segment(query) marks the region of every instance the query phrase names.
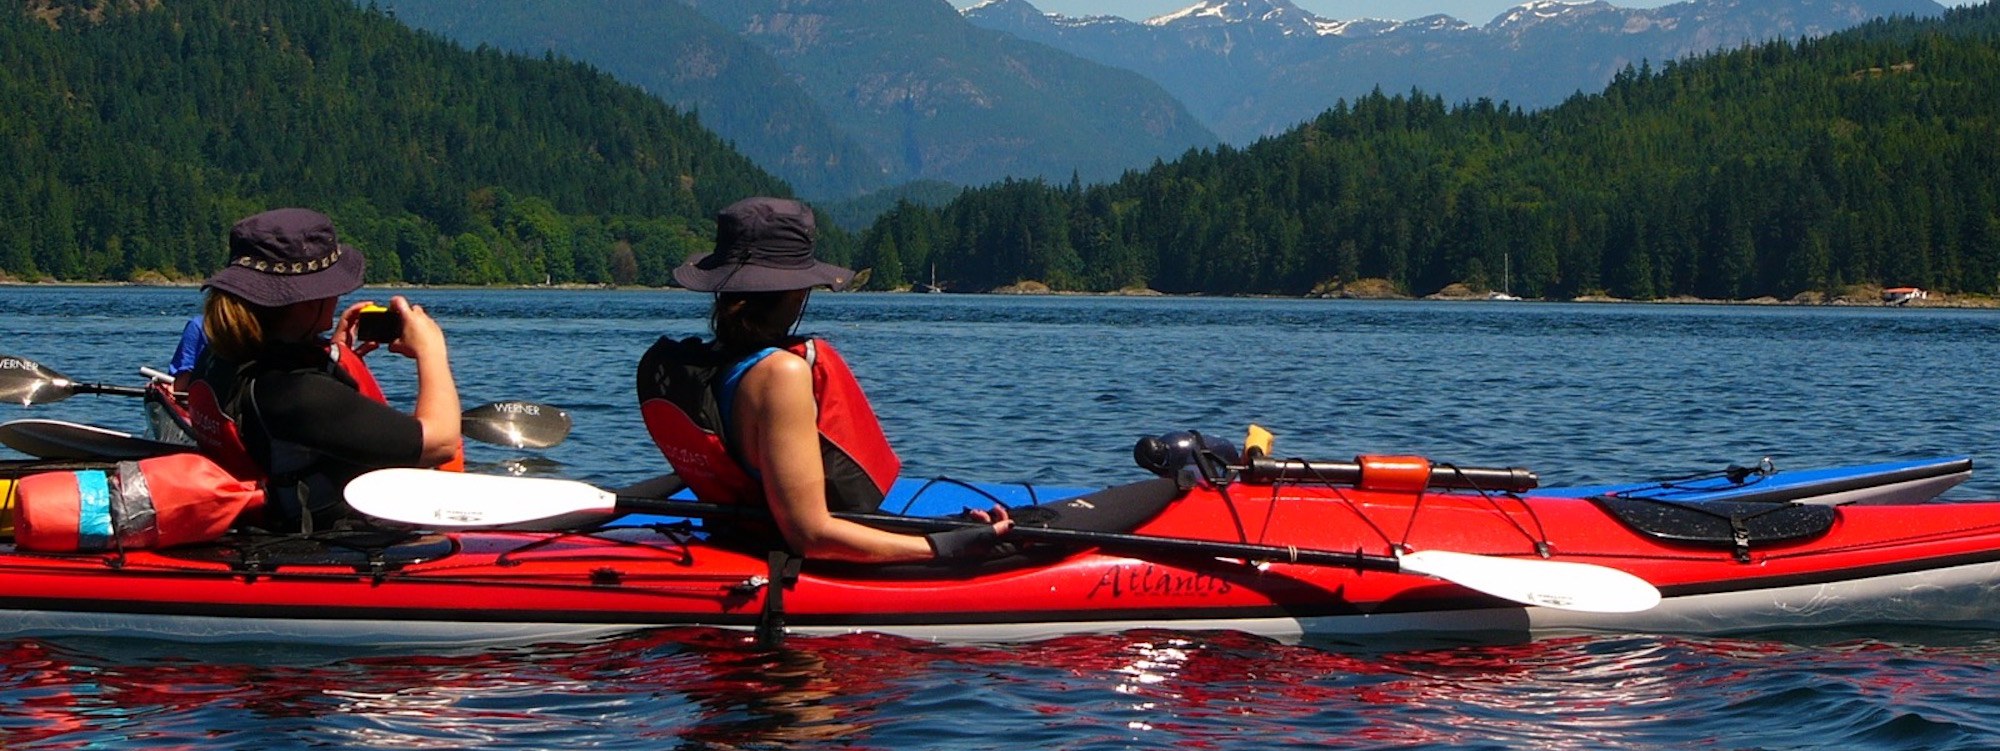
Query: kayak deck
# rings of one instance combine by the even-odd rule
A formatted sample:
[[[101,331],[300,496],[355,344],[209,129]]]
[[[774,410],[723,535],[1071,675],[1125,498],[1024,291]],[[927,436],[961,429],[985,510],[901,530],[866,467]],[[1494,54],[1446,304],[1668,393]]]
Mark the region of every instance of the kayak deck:
[[[1595,496],[1639,497],[1682,502],[1733,501],[1756,502],[1795,502],[1834,505],[1865,504],[1904,504],[1928,501],[1969,479],[1974,465],[1970,457],[1954,456],[1838,467],[1766,472],[1748,469],[1744,474],[1723,471],[1692,477],[1650,482],[1538,489],[1534,495],[1579,498]]]
[[[1659,499],[1681,502],[1747,501],[1756,502],[1793,502],[1832,505],[1918,503],[1931,500],[1969,479],[1974,465],[1970,457],[1953,456],[1804,470],[1717,472],[1672,479],[1600,485],[1537,488],[1527,494],[1538,497],[1581,498],[1604,496]],[[947,516],[968,509],[984,509],[996,504],[1011,507],[1052,503],[1095,492],[1096,488],[1025,483],[973,482],[946,477],[897,479],[881,506],[885,513],[915,516]],[[679,518],[634,513],[615,524],[634,526],[683,520]],[[675,500],[695,500],[689,491],[674,494]]]

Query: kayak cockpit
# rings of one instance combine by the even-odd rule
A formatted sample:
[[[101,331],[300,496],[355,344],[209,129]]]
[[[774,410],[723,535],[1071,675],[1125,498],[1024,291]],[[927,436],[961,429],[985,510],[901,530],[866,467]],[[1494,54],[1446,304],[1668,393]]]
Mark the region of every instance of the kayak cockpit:
[[[1157,478],[1116,486],[1054,502],[1009,508],[1009,513],[1018,526],[1121,534],[1133,532],[1159,516],[1169,505],[1186,494],[1172,479]],[[983,575],[1040,566],[1079,552],[1075,546],[1037,544],[1017,545],[1010,543],[986,559],[892,564],[857,564],[828,561],[807,561],[807,570],[849,578],[932,579]]]

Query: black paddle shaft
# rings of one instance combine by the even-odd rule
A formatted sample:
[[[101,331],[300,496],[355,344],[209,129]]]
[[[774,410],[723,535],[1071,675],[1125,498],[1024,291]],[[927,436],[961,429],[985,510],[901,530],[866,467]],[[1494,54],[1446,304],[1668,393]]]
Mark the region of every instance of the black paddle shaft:
[[[83,394],[99,394],[125,396],[145,396],[146,388],[116,385],[81,383],[71,383],[69,387],[74,393]]]
[[[1344,567],[1355,569],[1394,572],[1402,571],[1400,562],[1393,556],[1304,549],[1300,548],[1030,526],[1017,524],[1004,536],[1005,540],[1060,544],[1131,552],[1281,562]],[[620,497],[617,502],[621,511],[692,517],[736,517],[769,518],[758,509],[725,505],[646,498]],[[975,520],[900,516],[887,514],[836,512],[832,516],[870,526],[918,532],[932,532],[989,525]]]
[[[1253,544],[1016,525],[1003,539],[1101,548],[1108,550],[1208,558],[1227,558],[1346,567],[1354,569],[1393,572],[1401,571],[1400,562],[1394,557],[1356,552],[1350,553]],[[958,527],[985,524],[977,521],[904,517],[876,514],[834,514],[838,516],[873,526],[900,527],[917,531],[936,531]]]
[[[145,394],[145,388],[83,383],[76,382],[57,372],[31,360],[9,355],[0,355],[0,394],[4,394],[0,401],[20,402],[23,406],[56,402],[77,394],[105,394],[125,396],[141,396]]]
[[[1247,482],[1265,484],[1280,482],[1330,484],[1358,484],[1362,478],[1362,467],[1357,463],[1292,460],[1278,460],[1257,456],[1241,469],[1239,479]],[[1539,479],[1534,472],[1520,468],[1483,468],[1433,464],[1428,486],[1432,488],[1447,489],[1480,490],[1498,492],[1522,492],[1538,487]]]

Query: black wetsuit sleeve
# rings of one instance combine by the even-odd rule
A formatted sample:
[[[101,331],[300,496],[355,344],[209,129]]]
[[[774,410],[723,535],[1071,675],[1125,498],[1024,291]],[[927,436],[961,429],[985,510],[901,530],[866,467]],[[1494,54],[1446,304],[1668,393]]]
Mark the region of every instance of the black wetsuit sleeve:
[[[305,446],[339,462],[363,468],[416,467],[422,453],[423,439],[422,424],[414,417],[366,397],[328,375],[307,372],[269,373],[255,381],[257,406],[271,438]]]

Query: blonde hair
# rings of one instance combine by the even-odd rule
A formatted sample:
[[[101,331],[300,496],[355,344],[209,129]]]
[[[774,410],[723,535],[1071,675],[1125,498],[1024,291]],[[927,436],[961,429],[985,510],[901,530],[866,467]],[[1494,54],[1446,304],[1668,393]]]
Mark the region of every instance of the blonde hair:
[[[263,350],[280,310],[256,305],[221,289],[210,289],[205,300],[203,330],[210,346],[227,359],[238,363],[250,361]]]

